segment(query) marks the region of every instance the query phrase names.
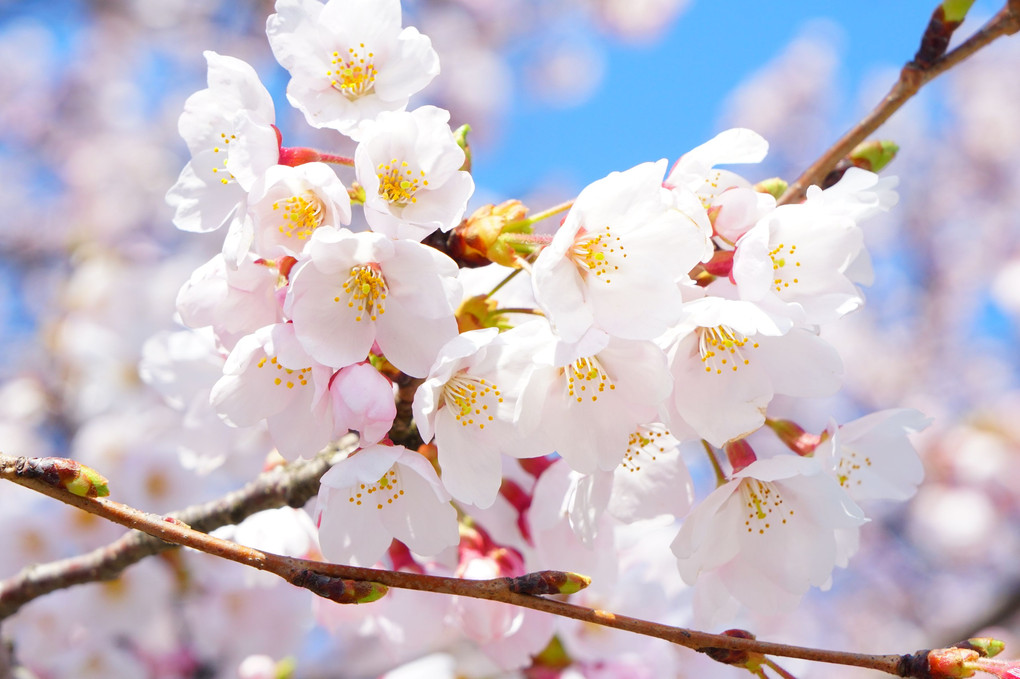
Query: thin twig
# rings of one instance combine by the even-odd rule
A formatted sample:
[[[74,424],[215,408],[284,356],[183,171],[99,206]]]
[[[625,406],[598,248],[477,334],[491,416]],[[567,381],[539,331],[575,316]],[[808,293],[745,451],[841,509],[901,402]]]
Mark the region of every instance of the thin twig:
[[[927,69],[911,63],[904,66],[897,81],[881,102],[868,114],[833,145],[796,180],[788,188],[778,201],[779,205],[799,202],[804,199],[808,186],[820,184],[836,164],[877,129],[918,92],[923,85],[961,62],[1000,37],[1013,34],[1020,30],[1020,1],[1010,0],[1006,6],[973,35],[957,47],[932,63]]]
[[[147,557],[175,547],[144,533],[135,531],[127,534],[112,543],[80,556],[48,563],[29,566],[16,575],[0,583],[0,620],[12,615],[23,605],[40,596],[75,585],[115,579],[128,567]],[[193,506],[169,515],[201,531],[208,532],[225,525],[237,524],[249,516],[262,510],[286,506],[301,507],[318,492],[319,479],[329,466],[331,458],[340,450],[354,446],[355,437],[340,441],[340,448],[325,452],[313,459],[278,467],[263,473],[243,488],[211,502]],[[0,468],[6,467],[12,458],[0,453]],[[66,502],[65,494],[46,493]],[[43,488],[33,488],[45,492]]]
[[[365,568],[285,557],[253,549],[211,536],[188,526],[182,517],[190,517],[196,510],[189,510],[165,517],[146,513],[104,498],[81,497],[41,479],[19,476],[13,472],[18,458],[0,455],[0,476],[101,517],[146,533],[158,542],[181,545],[277,574],[293,584],[305,587],[318,594],[344,602],[370,601],[385,590],[371,584],[497,601],[661,639],[702,652],[717,649],[728,649],[874,669],[898,676],[921,676],[917,659],[921,655],[871,655],[810,648],[709,633],[669,626],[521,592],[538,590],[521,587],[519,583],[547,576],[571,576],[560,572],[547,572],[514,578],[474,580]],[[236,493],[211,507],[237,506],[238,498]],[[14,599],[5,585],[0,601],[8,608]],[[195,525],[202,525],[201,517],[194,517]],[[366,584],[356,589],[350,583]]]

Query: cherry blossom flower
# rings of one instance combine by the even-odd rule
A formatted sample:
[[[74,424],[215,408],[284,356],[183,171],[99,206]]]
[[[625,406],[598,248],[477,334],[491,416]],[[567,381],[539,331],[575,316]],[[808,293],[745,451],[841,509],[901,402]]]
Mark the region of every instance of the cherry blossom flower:
[[[676,386],[666,409],[672,429],[685,433],[688,428],[717,447],[755,431],[764,423],[764,412],[775,394],[809,397],[831,396],[841,386],[842,362],[836,350],[810,330],[798,327],[790,328],[788,319],[772,316],[750,302],[711,296],[691,301],[685,307],[688,317],[661,340],[667,348],[670,369]],[[717,290],[730,284],[708,286]]]
[[[358,180],[365,190],[365,216],[372,230],[396,238],[407,238],[419,241],[437,229],[448,231],[461,221],[475,185],[469,173],[461,169],[465,159],[464,151],[458,145],[448,125],[449,112],[432,106],[423,106],[411,112],[394,112],[380,114],[374,123],[365,126],[363,137],[355,152],[355,167]]]
[[[266,30],[274,55],[291,76],[287,91],[289,102],[304,113],[309,125],[334,129],[356,138],[359,122],[377,117],[383,111],[404,110],[410,96],[425,87],[439,72],[439,61],[429,39],[412,27],[402,28],[400,0],[330,0],[324,5],[317,0],[276,0],[276,13],[269,17]]]
[[[351,222],[350,196],[332,168],[323,163],[313,162],[295,167],[276,165],[267,169],[253,185],[248,197],[246,218],[233,221],[224,246],[224,252],[230,261],[237,262],[251,249],[260,257],[273,260],[283,255],[298,256],[316,228],[323,226],[341,227]]]
[[[368,363],[357,363],[339,370],[331,380],[329,389],[334,419],[334,433],[338,438],[347,430],[358,431],[361,446],[380,441],[389,431],[396,415],[393,387],[389,380]]]
[[[179,122],[179,132],[188,145],[192,158],[182,171],[177,182],[167,194],[167,201],[175,210],[174,223],[179,229],[195,232],[212,231],[227,223],[237,214],[244,202],[246,186],[242,186],[235,178],[233,162],[228,169],[231,144],[236,145],[240,136],[247,136],[248,149],[247,160],[251,165],[246,175],[251,176],[277,163],[279,157],[277,136],[274,128],[275,114],[271,98],[252,67],[242,60],[207,51],[205,55],[208,63],[208,88],[189,96]],[[243,135],[238,126],[245,121],[249,122]]]
[[[790,609],[811,586],[820,587],[827,585],[834,566],[845,566],[856,541],[846,539],[840,533],[854,533],[865,520],[863,513],[833,478],[825,473],[818,460],[789,455],[754,461],[704,499],[685,520],[672,546],[682,578],[693,586],[705,575],[714,575],[714,582],[745,606],[759,612],[772,613]]]
[[[250,426],[266,419],[272,440],[281,454],[289,459],[312,456],[333,439],[333,421],[329,398],[324,398],[332,370],[315,362],[303,350],[295,338],[293,324],[285,323],[265,327],[241,339],[228,357],[223,369],[223,376],[213,387],[210,398],[215,409],[230,423],[236,426]]]
[[[676,283],[686,280],[691,267],[711,257],[711,229],[706,212],[694,201],[680,207],[674,194],[662,187],[665,161],[645,163],[623,172],[615,172],[583,189],[550,244],[542,250],[532,269],[535,297],[557,332],[567,342],[575,342],[591,327],[599,327],[610,334],[627,339],[654,339],[680,316],[681,295]]]
[[[542,456],[551,452],[550,448],[539,445],[535,438],[534,428],[520,421],[520,389],[532,365],[531,357],[543,323],[525,323],[501,334],[494,328],[471,331],[459,335],[443,346],[426,380],[416,392],[413,404],[414,420],[423,439],[427,442],[435,438],[443,482],[455,499],[485,508],[491,506],[497,495],[502,477],[500,453],[522,458]]]
[[[759,163],[767,154],[768,144],[760,135],[748,129],[735,128],[726,131],[683,155],[670,170],[664,184],[680,196],[692,191],[702,205],[713,215],[712,224],[714,233],[732,244],[768,212],[775,208],[775,198],[768,194],[756,191],[748,180],[730,171],[715,169],[718,164]]]
[[[924,475],[924,471],[916,452],[907,435],[925,429],[931,420],[918,411],[911,409],[896,409],[875,412],[838,427],[834,423],[827,429],[829,436],[815,449],[814,454],[855,501],[882,499],[904,501],[913,496]]]
[[[715,165],[728,164],[759,163],[764,159],[768,151],[768,142],[754,131],[744,128],[733,128],[720,133],[708,141],[682,155],[670,170],[663,185],[671,188],[684,187],[696,193],[703,201],[706,207],[712,202],[712,198],[732,188],[748,188],[749,184],[746,179],[728,171],[715,169]]]
[[[663,515],[682,517],[691,509],[694,497],[693,479],[680,454],[679,441],[660,423],[646,425],[639,425],[630,435],[623,461],[613,472],[613,485],[607,508],[610,515],[626,524]]]
[[[395,538],[419,554],[430,556],[458,543],[457,514],[435,471],[426,458],[401,446],[371,445],[336,463],[322,476],[315,514],[322,554],[333,562],[369,566],[378,562]]]
[[[531,423],[549,445],[565,459],[575,471],[588,474],[598,469],[611,472],[626,455],[630,435],[638,426],[656,419],[659,407],[673,387],[664,352],[651,341],[618,339],[593,327],[576,343],[567,343],[553,336],[545,323],[529,323],[544,329],[544,341],[534,360],[540,366],[531,372],[522,399],[522,421]]]
[[[453,260],[434,249],[413,241],[396,240],[370,232],[353,233],[345,229],[321,228],[315,231],[306,249],[307,257],[292,274],[285,309],[294,322],[298,339],[315,361],[339,368],[364,360],[375,343],[392,364],[409,375],[424,376],[438,354],[440,347],[457,334],[454,306],[460,299],[460,286],[456,278],[457,267]]]
[[[824,191],[814,188],[809,199],[802,204],[780,206],[764,217],[737,242],[732,274],[743,298],[788,315],[798,323],[819,324],[831,322],[860,307],[864,297],[855,283],[870,284],[872,276],[870,261],[863,244],[863,235],[856,221],[887,208],[896,201],[895,179],[881,181],[872,173],[854,168],[839,183]]]
[[[229,351],[241,337],[260,328],[282,320],[282,310],[276,292],[278,273],[276,269],[259,262],[251,253],[237,261],[234,267],[229,266],[221,253],[196,269],[178,293],[176,305],[182,321],[191,328],[212,327],[219,342]]]

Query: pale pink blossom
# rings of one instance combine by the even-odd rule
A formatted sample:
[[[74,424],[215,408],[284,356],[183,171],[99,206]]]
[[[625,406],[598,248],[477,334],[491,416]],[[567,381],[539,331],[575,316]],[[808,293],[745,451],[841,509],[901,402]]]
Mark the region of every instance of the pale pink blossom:
[[[680,206],[674,194],[661,186],[665,160],[655,163],[645,163],[623,172],[615,172],[587,186],[579,195],[551,243],[543,249],[533,267],[534,296],[557,332],[567,342],[576,342],[589,328],[597,327],[615,336],[630,339],[653,339],[679,318],[682,299],[678,284],[688,280],[688,272],[697,264],[711,257],[711,227],[704,209],[695,201]]]
[[[424,106],[409,112],[381,113],[375,122],[364,126],[363,137],[355,152],[355,167],[358,180],[365,190],[365,217],[373,230],[394,238],[407,238],[419,241],[437,229],[447,232],[461,221],[474,188],[473,179],[468,172],[461,170],[465,160],[464,152],[457,143],[448,125],[449,112],[432,106]]]
[[[545,326],[544,342],[535,357],[537,367],[530,375],[522,400],[522,420],[534,423],[546,443],[563,457],[575,471],[588,474],[598,469],[610,472],[620,463],[627,451],[629,437],[638,426],[656,419],[659,407],[673,388],[664,352],[651,341],[620,339],[592,327],[577,342],[569,343],[557,339]]]
[[[348,430],[358,431],[361,446],[379,442],[389,431],[397,414],[392,383],[368,363],[357,363],[339,370],[331,379],[329,390],[334,420],[334,434],[338,437]]]
[[[265,419],[274,443],[281,454],[288,459],[313,456],[333,439],[333,419],[329,400],[325,395],[333,370],[316,362],[304,352],[294,335],[293,324],[285,323],[265,327],[241,339],[231,352],[223,369],[223,376],[213,387],[210,398],[212,405],[228,422],[236,426],[251,426]]]
[[[788,316],[799,324],[829,323],[859,308],[863,303],[863,294],[845,273],[863,247],[863,237],[859,228],[851,219],[828,214],[806,203],[781,206],[760,221],[743,235],[737,243],[733,261],[732,279],[736,282],[742,298]]]
[[[293,320],[298,339],[313,359],[337,368],[365,360],[375,343],[393,366],[412,376],[424,376],[438,354],[441,346],[458,334],[453,310],[460,299],[460,287],[456,278],[457,266],[450,258],[434,249],[413,241],[396,240],[371,232],[353,233],[345,229],[321,228],[316,230],[306,249],[307,257],[292,274],[285,309]]]
[[[351,222],[350,198],[346,188],[331,168],[324,163],[314,162],[292,167],[278,164],[269,168],[253,183],[247,202],[247,214],[232,223],[224,245],[224,253],[231,262],[238,262],[251,249],[260,257],[273,260],[285,255],[299,256],[313,231],[321,226],[341,227]]]
[[[425,381],[416,392],[413,404],[414,419],[422,438],[427,442],[435,438],[444,485],[456,499],[485,508],[491,506],[496,498],[502,477],[500,453],[518,457],[536,457],[552,452],[537,441],[533,422],[529,425],[520,421],[520,390],[532,365],[531,355],[541,340],[540,323],[528,323],[501,334],[494,328],[470,331],[457,336],[442,348]]]
[[[336,463],[322,476],[315,515],[321,549],[324,556],[334,562],[370,566],[379,561],[395,537],[416,553],[430,556],[458,543],[457,514],[434,469],[426,458],[401,446],[371,445]]]
[[[277,296],[278,271],[250,254],[246,254],[232,266],[228,265],[225,257],[220,253],[194,271],[188,281],[181,287],[176,300],[177,310],[183,323],[192,328],[211,327],[218,341],[229,351],[240,338],[260,328],[282,320],[282,308]]]
[[[855,532],[865,521],[863,513],[834,479],[825,472],[818,460],[791,455],[782,455],[753,462],[705,498],[686,518],[672,546],[681,575],[686,583],[695,585],[704,574],[715,574],[717,583],[744,606],[763,613],[772,613],[791,609],[811,586],[820,587],[828,585],[833,567],[845,566],[854,542],[838,537],[839,532]]]
[[[841,386],[842,362],[836,350],[810,330],[798,327],[790,328],[788,319],[772,316],[751,302],[712,296],[690,301],[685,307],[687,318],[663,338],[675,387],[666,409],[672,429],[683,432],[689,427],[700,437],[718,446],[753,432],[764,423],[765,411],[775,394],[808,397],[833,395]]]
[[[276,0],[276,13],[269,17],[266,30],[274,55],[291,76],[287,91],[288,101],[303,112],[310,126],[334,128],[349,136],[356,136],[360,121],[374,118],[384,111],[404,110],[410,96],[422,89],[439,73],[439,61],[429,39],[412,27],[401,28],[402,17],[399,0],[330,0],[324,5],[317,0]]]
[[[207,51],[205,55],[209,65],[208,88],[192,95],[187,101],[179,122],[179,132],[187,143],[192,157],[167,195],[167,202],[175,209],[174,224],[184,231],[203,232],[215,230],[235,217],[242,208],[247,187],[240,184],[233,173],[234,163],[229,163],[231,144],[236,145],[241,135],[249,136],[248,175],[263,171],[278,162],[278,142],[274,128],[275,114],[271,97],[250,65],[241,60]],[[242,122],[249,123],[242,134],[239,129]]]
[[[910,408],[875,412],[837,427],[834,422],[827,430],[828,436],[813,453],[855,501],[878,499],[904,501],[913,496],[924,475],[922,464],[908,436],[927,427],[931,420],[918,411]]]
[[[689,151],[680,157],[669,171],[664,184],[671,189],[686,189],[694,192],[707,208],[716,196],[735,188],[745,189],[750,187],[750,182],[731,171],[715,169],[716,165],[729,164],[759,163],[765,158],[769,147],[768,142],[754,131],[744,128],[733,128],[722,132],[710,140]]]

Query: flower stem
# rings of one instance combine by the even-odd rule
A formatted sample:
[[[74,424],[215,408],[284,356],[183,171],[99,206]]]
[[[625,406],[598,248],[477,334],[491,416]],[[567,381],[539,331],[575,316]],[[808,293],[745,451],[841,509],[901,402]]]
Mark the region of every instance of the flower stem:
[[[956,65],[1000,37],[1018,32],[1020,28],[1020,2],[1009,0],[1005,6],[977,32],[957,47],[923,68],[913,63],[904,66],[897,81],[878,105],[834,144],[794,182],[790,184],[778,201],[779,205],[799,202],[803,199],[809,186],[820,184],[837,163],[876,130],[920,90],[923,85]]]
[[[529,217],[510,223],[505,227],[505,231],[512,232],[517,228],[530,226],[549,217],[568,210],[572,207],[574,201],[571,200],[534,214]]]
[[[499,290],[516,276],[523,270],[518,268],[510,273],[495,286],[485,297],[490,297],[494,295]]]
[[[491,313],[495,314],[507,314],[511,313],[537,315],[540,316],[545,314],[534,308],[522,307],[516,308],[498,308]]]
[[[702,443],[715,473],[717,487],[724,485],[727,481],[726,476],[720,465],[717,457],[711,445],[706,440],[702,439]]]
[[[349,157],[323,152],[319,152],[321,162],[349,166],[353,167],[355,163],[354,159]]]

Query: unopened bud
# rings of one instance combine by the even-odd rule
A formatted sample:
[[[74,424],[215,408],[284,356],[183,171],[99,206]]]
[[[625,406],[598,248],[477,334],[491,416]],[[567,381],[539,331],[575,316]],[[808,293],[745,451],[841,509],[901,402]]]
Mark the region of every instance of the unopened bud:
[[[733,267],[733,259],[735,251],[731,250],[716,250],[709,261],[702,264],[702,269],[713,276],[722,277],[729,277]]]
[[[17,476],[38,480],[51,486],[62,488],[77,496],[94,498],[109,496],[108,480],[96,471],[71,459],[56,457],[47,457],[39,458],[21,457],[15,462],[14,471]]]
[[[496,313],[497,303],[486,294],[471,297],[464,300],[456,312],[456,316],[459,332],[463,333],[468,331],[490,327],[500,327],[499,319],[503,318],[501,314]]]
[[[472,165],[472,155],[470,145],[467,140],[467,136],[471,129],[470,125],[464,123],[454,131],[454,137],[457,144],[465,153],[465,161],[459,170],[470,172]]]
[[[556,594],[573,594],[590,585],[591,581],[589,577],[577,573],[551,570],[547,570],[511,578],[508,586],[510,591],[521,594],[539,595]]]
[[[526,216],[528,209],[518,200],[509,200],[497,205],[485,205],[478,209],[453,230],[448,239],[448,252],[456,261],[468,267],[479,266],[495,263],[511,267],[517,266],[517,254],[511,243],[506,239],[500,237],[507,233],[519,233],[523,230],[516,225]]]
[[[744,438],[724,444],[724,448],[734,473],[738,472],[745,468],[756,460],[756,455],[748,442]]]
[[[67,482],[65,486],[69,492],[78,496],[96,498],[109,496],[108,480],[103,476],[93,469],[84,465],[79,465],[78,473],[74,478]]]
[[[294,167],[308,163],[322,161],[322,155],[314,149],[303,147],[281,147],[279,150],[279,157],[278,164]]]
[[[303,570],[291,581],[294,585],[305,588],[320,596],[342,604],[358,604],[374,602],[386,594],[388,588],[380,583],[350,580],[325,575],[307,570]]]
[[[928,69],[939,59],[944,55],[947,50],[953,33],[962,23],[974,0],[944,0],[940,6],[935,9],[922,37],[920,46],[911,63],[915,68]]]
[[[930,675],[933,679],[959,679],[973,676],[977,670],[974,664],[981,657],[977,651],[957,648],[932,649],[928,654],[928,663]]]
[[[788,184],[785,180],[777,177],[773,177],[759,182],[754,186],[754,190],[761,193],[769,194],[778,200],[786,191]]]
[[[971,638],[953,645],[954,647],[978,652],[983,657],[994,657],[1003,651],[1005,647],[1005,643],[997,639],[985,637],[979,638]]]
[[[797,424],[789,420],[780,420],[766,419],[766,423],[790,450],[801,456],[810,456],[822,441],[822,436],[807,432]]]
[[[941,6],[945,20],[951,22],[962,22],[975,0],[944,0]]]
[[[886,140],[871,140],[857,145],[849,155],[850,162],[856,167],[874,172],[878,172],[889,164],[898,153],[899,147],[896,143]]]
[[[720,663],[744,667],[754,672],[765,660],[764,655],[756,652],[736,649],[714,648],[700,649],[708,656]],[[733,629],[724,631],[723,635],[737,638],[756,639],[755,635],[745,630]]]

